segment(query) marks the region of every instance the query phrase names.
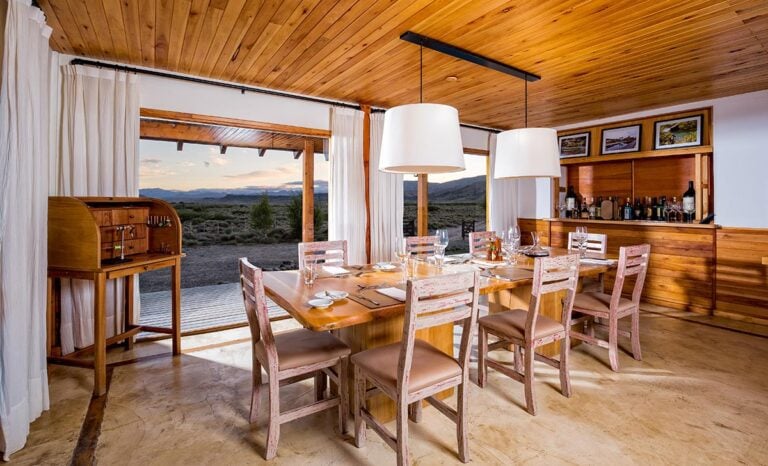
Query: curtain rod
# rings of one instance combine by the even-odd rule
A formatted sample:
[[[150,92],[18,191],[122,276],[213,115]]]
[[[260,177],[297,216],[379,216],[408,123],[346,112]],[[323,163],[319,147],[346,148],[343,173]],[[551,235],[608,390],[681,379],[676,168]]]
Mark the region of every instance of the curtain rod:
[[[79,58],[75,58],[70,61],[70,65],[77,65],[97,67],[132,73],[141,74],[202,84],[212,85],[222,87],[239,90],[244,94],[246,91],[251,92],[299,100],[354,109],[361,110],[360,104],[355,104],[323,98],[306,96],[268,89],[237,84],[228,82],[218,81],[142,68],[138,68],[115,64]],[[462,127],[473,129],[498,133],[497,129],[461,123]],[[387,109],[379,108],[372,108],[371,112],[385,112]]]

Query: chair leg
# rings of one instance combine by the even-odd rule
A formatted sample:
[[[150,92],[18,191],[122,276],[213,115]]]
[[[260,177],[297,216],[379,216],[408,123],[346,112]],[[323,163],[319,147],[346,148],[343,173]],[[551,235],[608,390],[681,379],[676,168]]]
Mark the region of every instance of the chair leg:
[[[633,356],[635,360],[642,361],[642,356],[639,335],[639,309],[632,314],[631,329],[631,339]]]
[[[322,371],[318,371],[314,376],[315,394],[315,401],[319,401],[324,399],[327,385],[327,377]]]
[[[276,456],[280,433],[280,422],[279,381],[276,373],[269,373],[269,412],[267,438],[266,452],[265,459],[270,460]]]
[[[420,400],[410,404],[409,409],[409,418],[412,422],[417,423],[421,422],[422,418],[422,401]]]
[[[523,365],[521,347],[518,345],[513,345],[514,357],[513,363],[515,371],[522,374],[523,372]]]
[[[260,401],[260,389],[262,382],[262,367],[258,361],[254,356],[253,360],[252,371],[252,392],[249,419],[249,423],[253,423],[257,421]]]
[[[459,459],[464,463],[469,462],[468,428],[467,423],[467,397],[468,385],[466,381],[458,387],[457,404],[457,436],[459,455]]]
[[[358,448],[362,447],[366,439],[366,427],[362,417],[362,410],[365,404],[366,381],[359,367],[355,366],[354,371],[354,387],[353,406],[354,414],[355,436],[355,444]]]
[[[347,434],[347,423],[349,407],[348,397],[349,399],[348,386],[348,358],[341,358],[337,368],[339,381],[339,388],[338,386],[340,400],[339,411],[339,425],[341,434]]]
[[[524,353],[524,358],[525,372],[524,377],[525,395],[527,411],[532,415],[536,415],[536,407],[534,385],[533,387],[534,379],[534,366],[535,354],[532,344],[527,344]]]
[[[396,437],[396,446],[397,466],[406,466],[410,464],[408,446],[408,405],[403,398],[397,400]]]
[[[618,319],[614,316],[609,317],[609,342],[609,358],[611,369],[615,372],[619,372],[618,337]]]
[[[571,386],[568,365],[569,364],[570,338],[567,332],[565,338],[560,343],[561,345],[559,366],[561,389],[562,394],[566,397],[571,397]]]
[[[478,337],[478,386],[484,388],[487,381],[487,369],[485,360],[488,352],[488,338],[486,330],[483,326],[479,326]]]

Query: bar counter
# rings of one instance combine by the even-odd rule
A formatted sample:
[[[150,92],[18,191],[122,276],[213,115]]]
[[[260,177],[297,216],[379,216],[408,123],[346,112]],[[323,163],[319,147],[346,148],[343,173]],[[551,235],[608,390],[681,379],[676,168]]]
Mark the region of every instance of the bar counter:
[[[540,233],[542,243],[555,247],[567,247],[568,233],[574,231],[577,226],[586,226],[589,233],[599,233],[608,235],[608,257],[618,257],[619,247],[645,243],[651,244],[651,256],[643,294],[644,301],[677,309],[710,314],[715,307],[716,236],[719,226],[712,224],[658,222],[654,221],[620,221],[552,218],[554,219],[519,219],[521,230],[525,232],[536,231]],[[613,284],[613,275],[607,274],[605,282],[606,290],[610,291]]]

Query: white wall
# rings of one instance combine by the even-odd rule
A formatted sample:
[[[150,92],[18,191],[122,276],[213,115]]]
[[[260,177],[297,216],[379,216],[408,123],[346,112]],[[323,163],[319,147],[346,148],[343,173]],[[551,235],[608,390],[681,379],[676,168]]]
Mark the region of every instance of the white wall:
[[[659,114],[676,112],[705,107],[713,106],[713,170],[715,222],[722,226],[768,228],[768,90],[662,108],[597,120],[581,122],[556,128],[562,130],[604,124],[617,121],[647,117]],[[535,186],[530,184],[521,185],[520,206],[521,217],[536,218],[550,217],[549,195],[538,182]],[[560,185],[566,185],[565,179]]]

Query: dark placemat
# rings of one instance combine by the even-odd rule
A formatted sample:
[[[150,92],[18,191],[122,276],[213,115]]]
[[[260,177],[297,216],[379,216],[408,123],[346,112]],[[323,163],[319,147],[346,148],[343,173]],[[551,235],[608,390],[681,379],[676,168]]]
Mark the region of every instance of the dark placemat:
[[[361,304],[370,309],[376,309],[400,304],[404,304],[404,303],[393,298],[391,298],[375,291],[377,290],[372,288],[370,289],[360,290],[350,294],[347,298]],[[379,304],[375,304],[365,299],[360,298],[359,296],[363,296],[376,302]]]

